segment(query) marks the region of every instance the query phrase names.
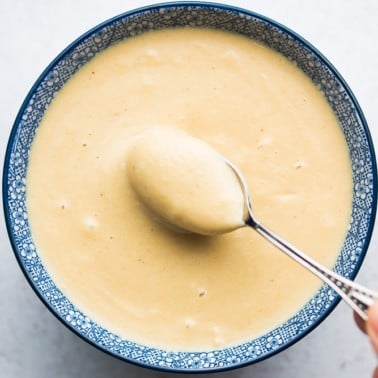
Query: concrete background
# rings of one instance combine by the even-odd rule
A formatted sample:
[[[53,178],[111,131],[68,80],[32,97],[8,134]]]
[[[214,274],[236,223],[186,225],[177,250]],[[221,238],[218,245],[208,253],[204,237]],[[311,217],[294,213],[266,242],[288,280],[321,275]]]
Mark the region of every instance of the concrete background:
[[[62,377],[99,378],[137,377],[158,378],[168,374],[148,370],[127,364],[104,354],[81,340],[58,322],[42,304],[28,285],[21,272],[11,250],[2,216],[0,222],[0,377],[9,378],[17,377],[32,378]],[[120,13],[149,3],[136,0],[110,0],[106,1],[72,0],[60,1],[48,0],[0,0],[0,155],[3,159],[8,136],[19,107],[35,80],[52,59],[64,48],[81,34],[100,22]],[[371,0],[358,1],[354,0],[312,1],[288,0],[247,0],[226,2],[256,11],[280,22],[299,33],[319,49],[333,63],[349,84],[360,103],[369,124],[374,142],[378,147],[378,46],[376,40],[378,33],[378,2]],[[340,304],[327,320],[307,337],[279,355],[255,365],[230,372],[213,374],[212,377],[262,377],[323,377],[370,377],[377,360],[365,336],[360,333],[353,322],[351,312],[345,304]],[[368,255],[358,277],[358,281],[371,287],[378,287],[378,227],[372,240]]]

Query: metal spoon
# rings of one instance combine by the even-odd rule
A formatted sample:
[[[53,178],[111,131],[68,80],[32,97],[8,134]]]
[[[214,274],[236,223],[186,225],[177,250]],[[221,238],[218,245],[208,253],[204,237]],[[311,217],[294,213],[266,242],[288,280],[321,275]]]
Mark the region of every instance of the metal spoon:
[[[343,277],[315,261],[304,253],[271,231],[259,222],[255,217],[252,211],[252,207],[249,189],[244,177],[238,168],[226,159],[226,162],[234,172],[238,179],[242,189],[247,210],[247,215],[245,220],[245,224],[251,227],[266,239],[285,253],[310,271],[326,283],[346,301],[350,306],[362,319],[366,320],[369,307],[378,299],[378,292],[371,290]]]

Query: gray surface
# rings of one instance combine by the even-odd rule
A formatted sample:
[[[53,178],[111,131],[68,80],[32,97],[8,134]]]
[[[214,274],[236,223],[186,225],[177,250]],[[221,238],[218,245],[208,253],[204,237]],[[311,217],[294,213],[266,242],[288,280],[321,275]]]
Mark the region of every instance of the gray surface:
[[[102,377],[162,377],[168,375],[147,370],[124,363],[102,353],[85,343],[61,325],[41,303],[26,282],[13,255],[7,238],[3,218],[0,219],[0,376],[5,378],[22,377],[26,378],[65,377],[97,378]],[[2,160],[10,129],[21,103],[37,77],[52,59],[75,38],[96,24],[119,13],[147,3],[142,1],[118,0],[97,2],[82,0],[58,2],[41,0],[0,0],[0,143]],[[369,124],[374,142],[378,147],[378,48],[375,39],[378,34],[378,3],[374,0],[354,1],[302,1],[298,0],[268,1],[249,0],[229,2],[251,9],[283,23],[303,36],[319,49],[337,68],[352,88],[362,107]],[[211,375],[215,377],[370,377],[376,359],[367,339],[355,328],[349,308],[342,304],[320,326],[307,337],[279,355],[253,366],[238,370]],[[378,287],[378,227],[374,234],[368,255],[358,277],[358,281],[372,287]]]

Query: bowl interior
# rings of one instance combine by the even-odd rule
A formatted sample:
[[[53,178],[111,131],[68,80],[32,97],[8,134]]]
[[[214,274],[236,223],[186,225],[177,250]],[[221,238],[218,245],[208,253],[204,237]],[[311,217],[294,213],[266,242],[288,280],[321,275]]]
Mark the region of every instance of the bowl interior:
[[[3,182],[3,200],[8,231],[13,248],[20,265],[32,287],[47,306],[61,321],[87,341],[112,355],[140,365],[165,370],[199,372],[228,369],[256,362],[282,350],[304,336],[324,319],[340,300],[325,284],[316,294],[297,314],[279,327],[258,338],[231,348],[197,353],[174,352],[147,347],[118,337],[94,322],[72,304],[56,286],[43,266],[33,242],[29,229],[25,201],[25,183],[29,150],[37,128],[52,99],[66,81],[84,64],[100,51],[121,40],[150,30],[181,26],[211,27],[239,33],[261,42],[286,56],[306,73],[324,94],[339,120],[349,148],[353,173],[354,187],[352,216],[347,237],[334,268],[339,274],[351,278],[355,277],[363,260],[370,239],[376,211],[376,171],[374,151],[368,129],[361,111],[350,89],[329,62],[316,50],[299,36],[282,26],[261,16],[244,10],[216,4],[180,3],[157,5],[126,13],[104,23],[82,36],[59,55],[43,73],[32,88],[20,110],[11,133],[5,160]]]

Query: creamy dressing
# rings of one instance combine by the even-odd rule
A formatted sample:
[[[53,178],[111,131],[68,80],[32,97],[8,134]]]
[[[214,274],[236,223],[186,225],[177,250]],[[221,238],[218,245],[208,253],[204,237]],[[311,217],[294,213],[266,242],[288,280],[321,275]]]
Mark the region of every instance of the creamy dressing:
[[[253,196],[253,207],[258,219],[326,266],[333,266],[344,239],[351,211],[352,181],[348,150],[336,118],[321,93],[301,71],[281,55],[244,37],[213,30],[184,28],[147,33],[111,47],[94,58],[70,79],[53,101],[36,133],[30,156],[27,181],[27,207],[33,238],[46,268],[58,286],[76,306],[95,321],[122,337],[152,346],[176,350],[206,350],[232,345],[248,340],[274,328],[294,314],[310,299],[321,284],[316,278],[274,248],[250,229],[244,228],[223,235],[207,236],[178,233],[157,221],[140,201],[129,181],[127,157],[131,147],[141,134],[158,125],[164,125],[187,133],[206,142],[239,167],[246,177]]]
[[[219,234],[234,230],[244,225],[244,199],[240,184],[236,176],[226,163],[224,158],[206,143],[185,133],[165,128],[159,128],[146,132],[139,136],[129,149],[126,160],[128,176],[132,187],[144,204],[162,220],[179,229],[204,235]]]

